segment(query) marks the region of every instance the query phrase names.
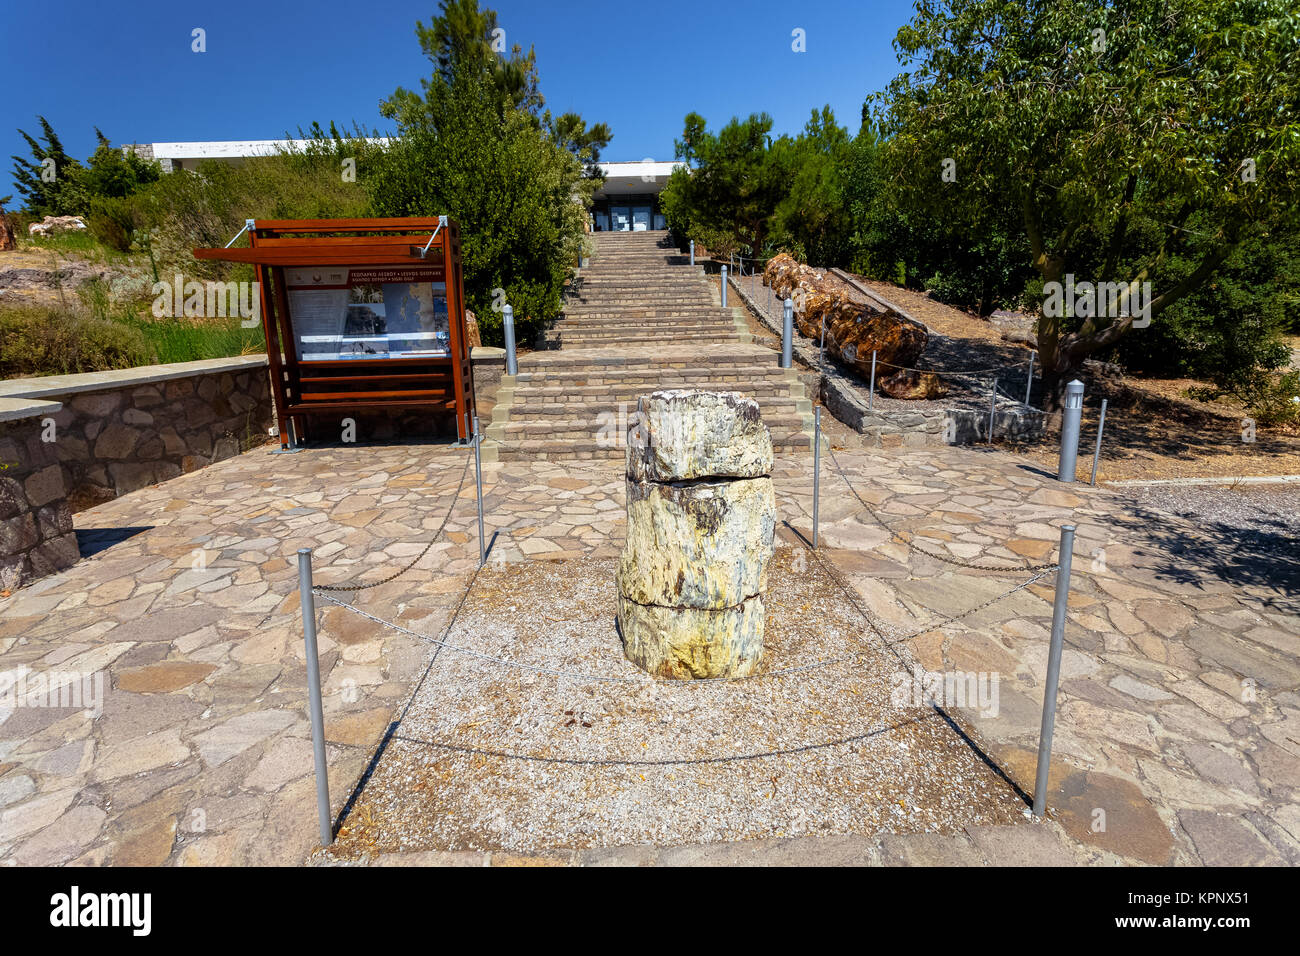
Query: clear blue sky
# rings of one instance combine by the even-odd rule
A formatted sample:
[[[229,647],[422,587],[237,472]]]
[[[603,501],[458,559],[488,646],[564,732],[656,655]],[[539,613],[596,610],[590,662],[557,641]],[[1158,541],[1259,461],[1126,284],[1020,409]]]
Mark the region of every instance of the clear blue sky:
[[[4,38],[7,84],[0,105],[0,195],[12,192],[10,154],[30,155],[16,128],[37,134],[36,114],[46,115],[72,155],[82,160],[93,150],[96,125],[115,143],[276,138],[316,121],[384,127],[377,103],[400,85],[416,89],[430,68],[414,36],[415,21],[432,19],[437,0],[214,0],[206,5],[162,0],[64,0],[57,4],[0,0],[0,37]],[[732,116],[764,110],[774,117],[776,133],[798,131],[812,109],[829,102],[841,123],[856,132],[864,96],[883,87],[899,69],[890,41],[912,12],[905,0],[754,0],[726,3],[684,0],[594,3],[587,0],[482,0],[481,5],[496,8],[509,43],[535,47],[546,106],[610,124],[614,134],[606,160],[669,159],[685,113],[698,110],[715,129]],[[207,53],[191,52],[191,30],[206,29]],[[806,30],[807,53],[791,52],[792,30]]]

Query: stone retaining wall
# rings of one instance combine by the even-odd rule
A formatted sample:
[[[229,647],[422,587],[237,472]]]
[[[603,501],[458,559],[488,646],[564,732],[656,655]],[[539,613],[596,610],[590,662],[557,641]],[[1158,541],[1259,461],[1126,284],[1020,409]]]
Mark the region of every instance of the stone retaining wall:
[[[23,408],[21,416],[0,421],[0,590],[11,591],[34,579],[69,567],[79,559],[79,551],[67,498],[63,472],[53,443],[42,441],[42,417],[59,411],[58,403],[47,403],[32,417]],[[7,405],[12,405],[11,400],[1,400]]]
[[[10,589],[73,564],[79,556],[72,513],[124,494],[203,467],[265,442],[273,413],[264,354],[234,358],[75,375],[0,381],[0,589]]]

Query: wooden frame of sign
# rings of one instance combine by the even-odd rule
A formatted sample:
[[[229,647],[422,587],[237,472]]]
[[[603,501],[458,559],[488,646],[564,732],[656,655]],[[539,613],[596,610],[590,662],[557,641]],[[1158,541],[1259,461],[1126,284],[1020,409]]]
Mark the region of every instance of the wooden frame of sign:
[[[282,450],[288,449],[290,420],[298,437],[306,438],[307,415],[419,410],[452,414],[459,439],[469,441],[475,402],[465,313],[459,226],[445,217],[302,220],[255,220],[249,229],[250,243],[246,248],[194,249],[196,258],[252,263],[260,289],[260,306]]]

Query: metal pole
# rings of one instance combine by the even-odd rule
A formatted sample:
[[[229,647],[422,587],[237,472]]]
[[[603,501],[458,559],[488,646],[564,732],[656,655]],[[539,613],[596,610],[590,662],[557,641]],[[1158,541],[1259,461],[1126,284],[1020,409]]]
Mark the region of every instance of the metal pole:
[[[322,701],[311,563],[312,548],[298,549],[299,568],[300,605],[302,614],[316,783],[319,826],[322,846],[332,845],[332,824],[329,798]]]
[[[1094,458],[1090,481],[1091,486],[1096,486],[1098,469],[1100,458],[1102,445],[1102,441],[1108,401],[1103,398],[1101,408],[1099,422],[1094,454]]]
[[[513,376],[518,374],[513,311],[512,306],[506,305],[503,310],[503,324],[506,355],[506,374]]]
[[[1080,433],[1084,384],[1077,379],[1067,384],[1061,431],[1061,444],[1058,468],[1058,481],[1073,483],[1076,478],[1077,451]]]
[[[872,362],[869,387],[869,410],[874,409],[874,381],[876,372],[877,356],[877,351],[873,349],[872,358]]]
[[[792,369],[792,349],[794,304],[792,298],[787,297],[784,302],[783,311],[782,349],[780,368]]]
[[[695,267],[695,242],[692,238],[689,243],[690,249],[690,265]]]
[[[992,382],[990,401],[990,408],[988,438],[988,444],[992,444],[994,436],[995,419],[996,399],[997,380],[995,377]]]
[[[721,268],[721,307],[725,309],[727,306],[727,293],[728,267],[724,264]]]
[[[1062,653],[1064,629],[1067,607],[1075,525],[1064,525],[1061,530],[1054,609],[1044,693],[1044,701],[1037,764],[1036,782],[1034,791],[1033,815],[1041,817],[1045,811],[1057,694]]]
[[[481,465],[481,443],[482,437],[479,427],[479,420],[477,414],[473,418],[473,435],[477,498],[477,511],[480,553],[480,568],[485,564],[485,540],[483,495]]]
[[[1032,387],[1033,373],[1035,353],[1031,352],[1031,356],[1029,364],[1028,371],[1024,404],[1028,406],[1030,402]]]
[[[813,549],[817,550],[818,546],[819,524],[819,481],[820,477],[821,407],[817,405],[815,412],[814,459],[813,518]]]

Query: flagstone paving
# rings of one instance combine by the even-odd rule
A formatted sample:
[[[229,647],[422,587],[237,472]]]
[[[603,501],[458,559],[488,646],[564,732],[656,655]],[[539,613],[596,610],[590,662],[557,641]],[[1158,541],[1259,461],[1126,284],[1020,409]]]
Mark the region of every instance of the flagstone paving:
[[[850,493],[831,459],[823,461],[820,548],[877,623],[850,638],[898,643],[921,668],[1000,675],[997,716],[955,706],[947,711],[1024,792],[1032,789],[1053,582],[1050,575],[956,622],[944,622],[1028,580],[1028,567],[1053,561],[1060,524],[1078,524],[1048,821],[943,834],[812,837],[789,830],[785,839],[702,846],[394,857],[380,862],[538,863],[757,862],[1108,862],[1270,864],[1300,863],[1300,613],[1294,544],[1177,518],[1108,490],[1063,485],[1006,453],[957,448],[871,451],[845,446],[834,453],[862,500]],[[445,531],[412,570],[388,584],[344,595],[372,615],[434,637],[449,620],[479,558],[472,469],[464,448],[416,444],[270,454],[261,449],[80,513],[77,528],[96,553],[0,602],[0,672],[103,674],[102,713],[24,705],[0,710],[0,861],[6,864],[295,863],[309,859],[317,839],[295,550],[312,546],[317,584],[381,579],[419,555],[454,503]],[[486,520],[493,562],[615,557],[622,546],[624,484],[616,461],[485,465]],[[321,602],[320,646],[332,799],[340,812],[430,660],[430,645]],[[810,535],[811,458],[782,458],[776,470],[783,547]],[[978,572],[920,552],[1007,568]]]

